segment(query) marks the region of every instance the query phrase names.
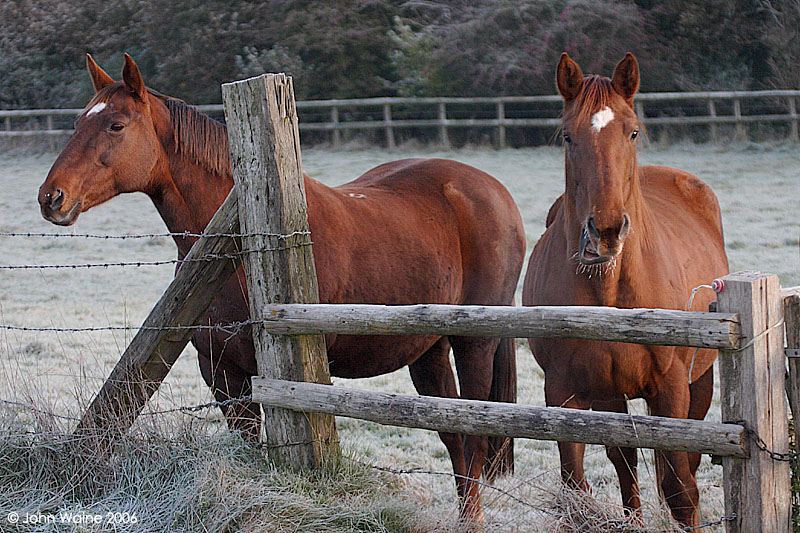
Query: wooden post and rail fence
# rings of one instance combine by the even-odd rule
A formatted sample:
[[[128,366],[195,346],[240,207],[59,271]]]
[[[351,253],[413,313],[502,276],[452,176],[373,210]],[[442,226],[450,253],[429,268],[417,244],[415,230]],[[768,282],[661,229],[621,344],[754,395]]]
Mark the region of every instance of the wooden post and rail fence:
[[[393,306],[320,304],[306,213],[296,109],[290,77],[270,74],[223,86],[235,186],[205,231],[215,237],[199,238],[187,257],[213,260],[184,263],[78,425],[75,433],[102,450],[129,429],[191,337],[193,325],[199,324],[212,300],[239,264],[225,255],[247,250],[242,256],[248,283],[252,325],[260,377],[253,378],[252,399],[265,407],[261,430],[272,460],[299,468],[314,468],[339,449],[333,416],[347,416],[386,424],[442,431],[708,453],[722,458],[726,510],[728,531],[787,531],[790,510],[789,465],[756,446],[756,434],[770,451],[788,452],[786,390],[796,410],[800,396],[800,371],[796,359],[800,332],[800,289],[782,292],[777,276],[748,272],[727,275],[714,312],[704,313],[657,309],[624,309],[593,307],[504,307],[432,305]],[[719,349],[723,423],[360,391],[330,385],[323,333],[379,335],[460,335],[510,337],[567,337]],[[784,384],[786,355],[790,355],[790,379]],[[784,308],[789,347],[784,353]],[[241,238],[222,237],[218,234],[241,234]]]
[[[495,146],[505,148],[507,128],[542,128],[554,131],[560,124],[561,97],[557,95],[535,96],[469,97],[395,97],[298,101],[295,106],[300,114],[300,131],[329,132],[332,145],[339,146],[345,132],[382,131],[385,147],[395,148],[398,129],[436,129],[438,144],[450,146],[450,129],[481,128],[494,130]],[[636,98],[636,111],[645,126],[707,126],[710,130],[710,140],[715,143],[719,140],[718,125],[735,125],[735,139],[747,139],[746,125],[758,123],[788,123],[788,139],[797,143],[800,120],[796,104],[800,90],[753,91],[639,93]],[[18,137],[44,135],[55,136],[71,134],[73,130],[54,128],[53,117],[76,117],[82,109],[29,109],[25,110],[0,110],[5,127],[0,130],[0,137]],[[202,112],[220,114],[223,110],[223,104],[197,105]],[[44,123],[29,124],[29,119],[45,117]]]

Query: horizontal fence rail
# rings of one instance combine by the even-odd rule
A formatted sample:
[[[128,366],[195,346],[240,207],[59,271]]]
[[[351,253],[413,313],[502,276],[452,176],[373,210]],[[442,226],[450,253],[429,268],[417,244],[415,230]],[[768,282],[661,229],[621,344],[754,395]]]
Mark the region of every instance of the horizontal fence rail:
[[[567,408],[527,406],[507,403],[373,392],[313,383],[285,381],[254,376],[252,397],[254,401],[271,406],[306,412],[316,412],[365,420],[388,425],[479,435],[501,436],[629,447],[638,447],[712,454],[720,456],[748,457],[746,430],[740,425],[650,416],[588,411]]]
[[[318,100],[297,102],[300,131],[330,132],[333,144],[339,144],[343,132],[382,130],[387,146],[394,147],[396,130],[413,128],[438,129],[439,143],[449,145],[448,130],[454,128],[490,128],[495,130],[498,147],[505,146],[506,128],[522,127],[556,129],[560,124],[561,97],[557,95],[538,96],[470,97],[396,97]],[[682,92],[643,93],[636,96],[637,112],[645,126],[709,126],[715,141],[717,125],[736,125],[736,136],[746,137],[745,124],[785,122],[789,124],[789,138],[797,142],[800,119],[796,104],[800,90],[771,90],[766,91]],[[42,135],[69,135],[73,130],[54,126],[54,117],[75,117],[83,109],[26,109],[22,110],[0,110],[0,119],[4,120],[4,128],[0,127],[0,136],[16,137]],[[197,105],[198,110],[215,115],[222,115],[222,104]],[[44,124],[31,124],[28,119],[44,117]]]
[[[471,306],[428,304],[396,306],[357,304],[276,304],[267,307],[263,320],[266,331],[273,334],[318,334],[331,333],[361,335],[448,335],[494,337],[566,337],[657,345],[687,346],[733,350],[739,348],[739,323],[736,314],[691,312],[662,309],[626,309],[586,306],[552,306],[530,307],[496,306]]]

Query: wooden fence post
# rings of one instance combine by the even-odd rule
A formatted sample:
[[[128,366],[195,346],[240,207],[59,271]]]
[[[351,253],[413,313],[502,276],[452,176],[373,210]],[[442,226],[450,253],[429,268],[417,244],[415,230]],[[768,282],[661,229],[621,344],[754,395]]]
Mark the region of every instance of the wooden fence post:
[[[741,103],[740,99],[736,98],[733,101],[733,110],[734,116],[736,120],[735,125],[735,140],[738,142],[747,142],[747,134],[746,129],[742,120],[741,107]]]
[[[741,272],[723,277],[725,286],[718,296],[718,312],[738,312],[741,325],[743,347],[735,351],[720,351],[720,365],[722,418],[724,422],[741,422],[758,435],[770,450],[781,453],[788,452],[788,435],[786,403],[784,390],[785,366],[783,348],[783,304],[777,276],[751,272]],[[726,515],[736,517],[726,523],[728,532],[770,531],[775,532],[788,531],[790,500],[790,471],[788,462],[776,461],[757,447],[754,438],[749,438],[749,459],[723,458],[723,466]]]
[[[441,146],[445,148],[449,148],[450,146],[446,122],[447,122],[446,110],[446,106],[443,102],[438,104],[438,111],[439,133],[439,138]]]
[[[504,101],[497,102],[497,117],[498,121],[497,136],[497,145],[498,149],[503,150],[506,146],[506,129],[504,124],[505,122],[505,110]]]
[[[341,133],[339,129],[339,117],[338,108],[334,106],[330,111],[330,116],[332,127],[332,140],[334,148],[338,148],[341,143]]]
[[[798,142],[800,139],[798,132],[798,117],[797,112],[796,101],[794,97],[790,97],[788,100],[789,105],[790,121],[790,141],[794,142]]]
[[[263,319],[266,305],[277,303],[319,303],[319,297],[306,211],[306,200],[301,164],[299,134],[292,79],[282,74],[266,74],[255,78],[223,85],[222,90],[234,178],[239,189],[239,213],[244,249],[265,251],[247,254],[245,262],[251,318],[256,321]],[[318,467],[330,452],[339,453],[334,417],[328,415],[310,414],[275,408],[264,408],[263,436],[273,461],[299,468]],[[324,337],[318,335],[296,336],[272,336],[257,324],[252,327],[259,373],[265,377],[330,384]]]
[[[392,125],[391,108],[390,104],[384,104],[383,109],[383,118],[385,125],[385,132],[387,147],[389,149],[395,149],[395,143],[394,130]]]
[[[714,122],[710,122],[710,130],[711,140],[714,145],[718,144],[717,126]],[[717,117],[715,102],[712,98],[709,98],[708,103],[709,116],[712,117],[712,120]]]

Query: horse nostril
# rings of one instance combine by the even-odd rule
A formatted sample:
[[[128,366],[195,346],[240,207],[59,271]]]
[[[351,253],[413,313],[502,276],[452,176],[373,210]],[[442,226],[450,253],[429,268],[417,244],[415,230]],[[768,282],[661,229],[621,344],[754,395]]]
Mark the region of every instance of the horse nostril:
[[[50,204],[52,210],[56,211],[60,208],[63,203],[64,199],[64,192],[60,189],[56,189],[56,196],[52,200]],[[50,195],[48,192],[47,196],[50,197]]]
[[[626,212],[623,216],[623,221],[618,235],[621,240],[626,237],[630,229],[630,217]]]
[[[586,224],[588,232],[595,237],[598,238],[600,237],[600,233],[595,224],[594,218],[593,217],[589,217]]]

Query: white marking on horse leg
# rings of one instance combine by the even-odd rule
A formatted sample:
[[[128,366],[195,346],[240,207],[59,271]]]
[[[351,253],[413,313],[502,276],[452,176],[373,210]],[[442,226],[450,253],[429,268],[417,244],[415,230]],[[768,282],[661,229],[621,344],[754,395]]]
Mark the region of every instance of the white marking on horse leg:
[[[93,106],[86,114],[87,117],[100,112],[106,108],[107,104],[102,102]]]
[[[353,198],[366,198],[366,195],[358,193],[349,193],[349,196]]]
[[[599,132],[614,119],[614,114],[612,110],[607,106],[601,110],[594,114],[591,119],[592,127],[595,132]]]

